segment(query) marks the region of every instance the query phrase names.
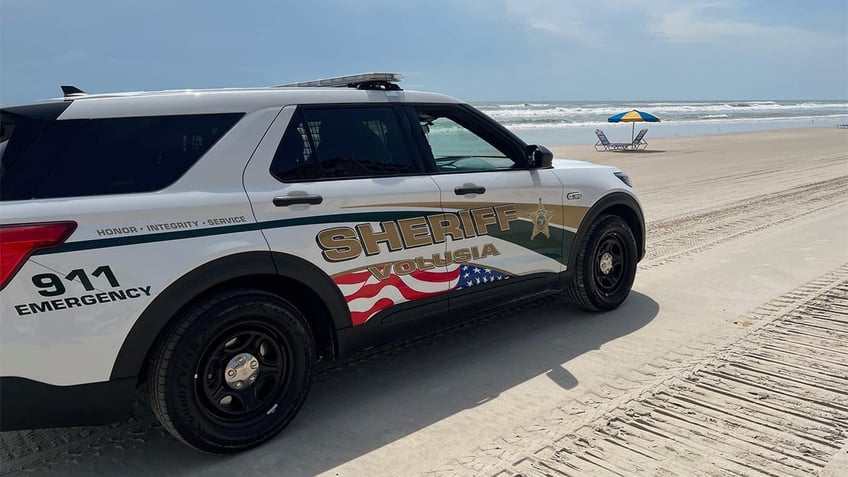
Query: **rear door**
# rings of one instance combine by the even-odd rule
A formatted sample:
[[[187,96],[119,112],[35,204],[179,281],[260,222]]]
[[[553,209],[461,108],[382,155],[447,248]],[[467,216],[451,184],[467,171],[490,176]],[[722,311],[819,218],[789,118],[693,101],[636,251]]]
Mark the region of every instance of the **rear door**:
[[[435,168],[434,178],[440,189],[442,207],[456,225],[457,233],[449,237],[447,254],[453,263],[461,265],[459,283],[451,295],[451,305],[478,302],[490,303],[508,300],[510,295],[529,293],[552,286],[563,267],[563,185],[551,169],[533,169],[528,167],[524,144],[493,121],[467,106],[436,104],[410,107],[411,118],[422,125],[419,140]]]
[[[429,174],[411,138],[410,125],[402,108],[391,104],[374,104],[286,107],[269,130],[250,162],[245,174],[245,184],[258,221],[272,251],[303,258],[318,267],[335,282],[350,311],[351,325],[356,326],[372,321],[390,321],[394,311],[421,305],[420,317],[447,311],[447,290],[456,285],[458,270],[443,261],[444,241],[434,240],[430,223],[441,215],[440,190]]]

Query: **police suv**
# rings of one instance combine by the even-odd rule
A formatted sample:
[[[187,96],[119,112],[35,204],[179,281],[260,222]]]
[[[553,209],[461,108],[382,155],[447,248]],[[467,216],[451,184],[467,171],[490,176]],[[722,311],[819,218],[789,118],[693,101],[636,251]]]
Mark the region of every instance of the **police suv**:
[[[0,430],[99,424],[127,417],[138,393],[143,393],[161,424],[182,442],[207,452],[226,453],[245,450],[271,439],[293,419],[306,398],[317,363],[337,361],[366,348],[451,325],[462,318],[509,303],[561,292],[580,307],[602,311],[618,307],[628,296],[645,243],[644,217],[627,175],[616,168],[556,159],[542,146],[528,145],[483,113],[449,96],[401,90],[398,74],[373,73],[266,88],[89,94],[65,85],[65,98],[1,109],[0,143]]]

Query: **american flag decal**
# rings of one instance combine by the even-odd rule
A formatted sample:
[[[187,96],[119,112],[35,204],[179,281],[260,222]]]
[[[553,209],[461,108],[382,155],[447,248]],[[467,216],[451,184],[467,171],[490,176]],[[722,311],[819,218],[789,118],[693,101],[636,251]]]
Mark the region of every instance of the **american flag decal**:
[[[458,285],[456,287],[457,290],[486,284],[509,279],[510,276],[500,271],[472,264],[470,265],[464,265],[460,267],[460,277]]]
[[[453,289],[463,289],[509,279],[510,275],[499,271],[473,264],[453,264],[444,268],[424,271],[418,270],[406,275],[390,274],[385,280],[379,280],[368,269],[355,271],[336,276],[332,278],[346,299],[354,326],[363,324],[380,311],[396,304],[442,294]]]
[[[456,286],[459,280],[459,273],[460,267],[456,265],[451,265],[443,269],[422,271],[418,270],[406,275],[391,274],[385,280],[378,280],[368,269],[353,272],[334,277],[334,281],[341,290],[347,302],[351,315],[353,325],[359,325],[364,323],[378,312],[392,305],[445,293]]]

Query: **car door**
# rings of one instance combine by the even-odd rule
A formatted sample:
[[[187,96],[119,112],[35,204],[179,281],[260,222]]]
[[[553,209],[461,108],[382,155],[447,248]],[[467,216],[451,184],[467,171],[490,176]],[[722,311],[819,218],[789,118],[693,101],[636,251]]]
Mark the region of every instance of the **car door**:
[[[441,203],[446,215],[451,216],[457,232],[449,236],[447,256],[460,265],[460,281],[451,294],[451,307],[465,302],[490,304],[514,298],[514,294],[531,293],[553,287],[566,259],[563,254],[563,185],[551,169],[529,168],[526,154],[527,146],[498,124],[469,106],[445,104],[413,105],[408,109],[411,119],[422,125],[418,136],[424,154],[434,169],[433,177],[440,189]]]
[[[458,280],[458,269],[440,260],[445,249],[444,242],[435,242],[429,232],[428,217],[441,215],[440,190],[424,167],[423,161],[411,138],[410,125],[401,107],[387,103],[372,104],[286,107],[272,125],[245,171],[245,185],[257,219],[272,251],[301,258],[318,267],[333,280],[349,309],[351,326],[363,325],[382,313],[381,321],[387,319],[397,307],[410,308],[410,303],[420,301],[427,306],[415,316],[434,315],[447,309],[446,293]]]

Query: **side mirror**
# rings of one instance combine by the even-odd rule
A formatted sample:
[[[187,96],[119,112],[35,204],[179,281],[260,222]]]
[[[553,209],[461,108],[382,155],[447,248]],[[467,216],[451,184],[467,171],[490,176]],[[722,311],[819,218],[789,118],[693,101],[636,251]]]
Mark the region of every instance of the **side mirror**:
[[[548,168],[552,167],[553,156],[552,152],[545,147],[540,145],[529,145],[526,150],[527,154],[528,164],[530,168]]]

